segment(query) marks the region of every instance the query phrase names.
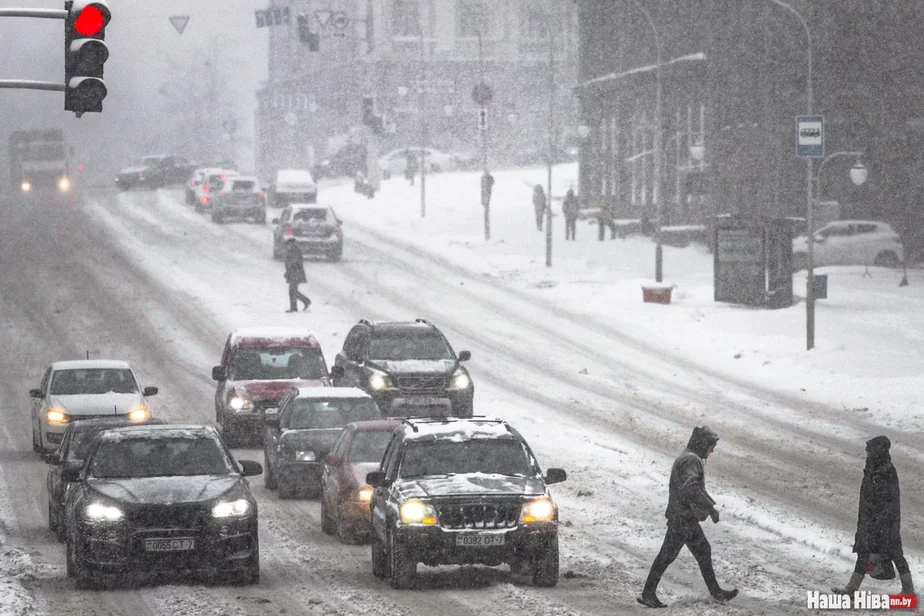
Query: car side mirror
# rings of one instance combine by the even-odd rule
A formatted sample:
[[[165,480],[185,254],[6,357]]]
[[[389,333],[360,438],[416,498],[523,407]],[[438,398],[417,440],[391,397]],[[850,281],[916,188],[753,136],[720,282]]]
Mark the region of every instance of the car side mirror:
[[[563,482],[567,480],[567,474],[565,470],[560,468],[548,468],[546,474],[544,478],[546,484],[551,484]]]
[[[330,370],[330,376],[334,378],[343,378],[345,375],[345,371],[343,367],[334,365]]]
[[[150,386],[149,387],[145,387],[142,392],[145,397],[153,396],[157,394],[159,390],[158,387]]]
[[[48,451],[42,453],[42,458],[45,463],[51,465],[60,465],[62,461],[58,455],[58,451],[46,452]]]
[[[271,220],[272,224],[278,224],[279,222],[279,218],[274,218]]]
[[[458,355],[458,360],[461,361],[466,361],[471,359],[471,352],[467,350],[462,350]]]
[[[80,477],[82,469],[82,465],[73,464],[75,465],[67,465],[63,468],[61,477],[64,482],[72,483],[80,481]]]
[[[380,487],[385,485],[385,471],[374,471],[366,474],[366,483],[373,487]]]
[[[212,370],[212,379],[216,381],[222,381],[227,379],[226,369],[222,366],[215,366]]]
[[[263,468],[261,464],[257,462],[248,460],[239,460],[238,463],[240,466],[242,471],[242,475],[246,477],[251,476],[259,475],[263,473]]]
[[[30,389],[29,392],[30,397],[34,398],[39,399],[43,397],[43,394],[41,389]]]

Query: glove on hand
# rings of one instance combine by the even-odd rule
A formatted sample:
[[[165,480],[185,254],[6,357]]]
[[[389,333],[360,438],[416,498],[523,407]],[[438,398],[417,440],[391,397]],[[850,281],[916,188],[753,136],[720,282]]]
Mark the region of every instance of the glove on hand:
[[[719,522],[720,518],[719,511],[715,508],[713,508],[710,512],[710,516],[713,522],[713,523],[717,524]]]

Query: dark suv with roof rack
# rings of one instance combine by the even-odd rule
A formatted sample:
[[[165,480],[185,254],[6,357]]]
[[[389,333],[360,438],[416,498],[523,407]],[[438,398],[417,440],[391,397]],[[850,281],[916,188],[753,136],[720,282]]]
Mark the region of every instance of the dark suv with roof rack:
[[[523,437],[504,421],[486,417],[465,418],[408,418],[394,432],[378,471],[367,474],[366,482],[374,488],[371,505],[372,523],[372,567],[375,577],[389,578],[393,588],[408,588],[416,582],[417,565],[478,564],[493,566],[508,563],[513,573],[528,570],[535,585],[549,587],[557,585],[559,569],[558,530],[558,509],[546,486],[566,480],[566,471],[553,467],[544,474]]]
[[[470,351],[461,351],[456,355],[443,333],[431,323],[423,319],[412,321],[370,321],[363,319],[351,329],[345,339],[342,351],[337,354],[332,372],[335,386],[358,387],[371,395],[385,416],[446,416],[471,417],[473,410],[474,385],[468,372],[460,363],[471,358]]]

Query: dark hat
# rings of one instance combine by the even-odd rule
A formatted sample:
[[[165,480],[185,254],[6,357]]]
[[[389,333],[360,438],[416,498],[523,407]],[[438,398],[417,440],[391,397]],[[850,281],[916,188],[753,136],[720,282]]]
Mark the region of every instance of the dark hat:
[[[695,453],[701,457],[704,457],[708,450],[718,442],[719,438],[715,432],[707,426],[695,427],[688,443],[687,449]]]
[[[881,435],[883,436],[878,436],[871,439],[866,443],[866,449],[868,452],[880,454],[889,452],[891,445],[891,443],[887,436]]]

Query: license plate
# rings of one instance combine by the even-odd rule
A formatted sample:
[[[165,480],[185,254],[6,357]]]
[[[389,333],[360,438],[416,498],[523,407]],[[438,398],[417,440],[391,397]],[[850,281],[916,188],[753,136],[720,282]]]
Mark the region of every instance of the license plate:
[[[412,398],[408,398],[400,399],[404,404],[418,406],[436,406],[448,404],[448,400],[443,398],[429,397],[416,397]]]
[[[195,542],[194,538],[155,538],[153,539],[145,539],[144,542],[145,551],[179,551],[192,550],[195,546]]]
[[[505,545],[505,535],[501,534],[464,534],[456,536],[456,547],[481,547],[500,546]]]

